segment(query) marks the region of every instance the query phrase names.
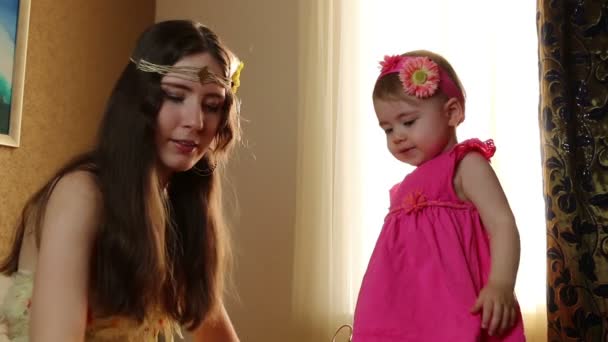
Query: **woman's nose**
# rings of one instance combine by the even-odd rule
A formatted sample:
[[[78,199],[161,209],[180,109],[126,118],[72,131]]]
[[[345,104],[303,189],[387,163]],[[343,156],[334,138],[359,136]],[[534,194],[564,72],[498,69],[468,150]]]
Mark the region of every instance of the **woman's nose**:
[[[184,126],[189,128],[201,130],[204,126],[204,117],[205,115],[203,109],[198,106],[188,109],[184,119]]]

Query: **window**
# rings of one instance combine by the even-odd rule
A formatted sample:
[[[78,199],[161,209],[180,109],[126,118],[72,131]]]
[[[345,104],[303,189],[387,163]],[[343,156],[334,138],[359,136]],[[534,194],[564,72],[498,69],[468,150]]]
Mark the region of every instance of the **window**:
[[[520,268],[516,290],[524,313],[533,314],[545,306],[545,228],[538,123],[538,93],[537,42],[535,20],[535,3],[528,1],[501,2],[478,0],[456,1],[442,0],[409,1],[389,0],[361,0],[359,32],[359,70],[363,70],[358,98],[362,123],[360,132],[363,158],[359,160],[362,176],[361,180],[364,208],[362,212],[361,261],[354,273],[359,277],[363,274],[389,205],[388,189],[413,169],[395,160],[386,149],[384,133],[378,127],[371,103],[371,92],[378,73],[377,64],[385,54],[399,54],[410,50],[425,49],[440,53],[451,62],[463,82],[467,95],[467,113],[465,121],[458,130],[459,141],[475,136],[481,139],[494,138],[498,150],[492,162],[516,217],[521,236],[522,249]],[[354,287],[352,302],[354,308],[358,287]]]

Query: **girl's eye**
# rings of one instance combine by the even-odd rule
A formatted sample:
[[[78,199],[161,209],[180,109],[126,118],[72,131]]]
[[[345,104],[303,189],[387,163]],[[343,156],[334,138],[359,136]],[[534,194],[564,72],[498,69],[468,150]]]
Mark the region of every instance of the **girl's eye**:
[[[387,128],[385,129],[384,130],[385,134],[387,134],[387,135],[391,133],[392,133],[393,129],[391,128]]]
[[[404,122],[403,125],[406,126],[410,126],[414,124],[416,120],[415,119],[413,120]]]

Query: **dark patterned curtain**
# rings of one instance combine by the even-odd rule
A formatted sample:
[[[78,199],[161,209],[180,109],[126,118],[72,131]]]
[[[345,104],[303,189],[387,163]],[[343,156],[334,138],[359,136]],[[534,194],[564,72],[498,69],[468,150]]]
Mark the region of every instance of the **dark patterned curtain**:
[[[548,280],[548,341],[608,341],[608,0],[537,0],[537,23],[539,43],[541,140],[544,166],[544,190],[546,199]]]

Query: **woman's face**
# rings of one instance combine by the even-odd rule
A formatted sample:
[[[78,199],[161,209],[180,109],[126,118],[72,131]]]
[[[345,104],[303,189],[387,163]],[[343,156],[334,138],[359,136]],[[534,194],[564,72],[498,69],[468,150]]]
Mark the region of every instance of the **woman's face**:
[[[212,143],[217,132],[222,116],[222,110],[226,95],[224,86],[214,83],[200,84],[202,83],[185,80],[169,73],[161,79],[161,86],[164,96],[157,118],[157,127],[155,137],[160,176],[166,179],[174,172],[180,172],[189,170],[201,159]],[[184,57],[174,65],[201,68],[208,67],[209,71],[218,75],[223,75],[222,69],[215,59],[208,53],[200,53]]]

